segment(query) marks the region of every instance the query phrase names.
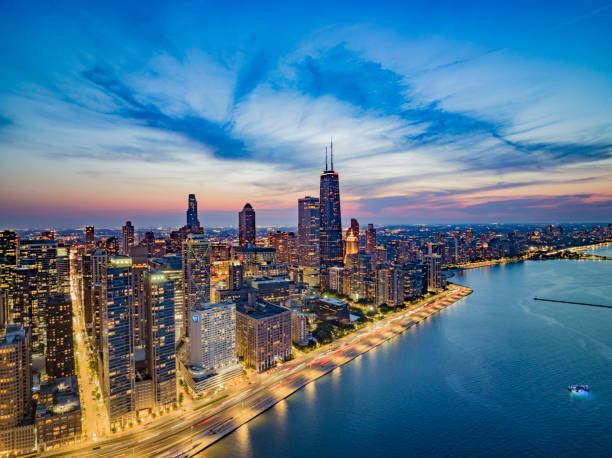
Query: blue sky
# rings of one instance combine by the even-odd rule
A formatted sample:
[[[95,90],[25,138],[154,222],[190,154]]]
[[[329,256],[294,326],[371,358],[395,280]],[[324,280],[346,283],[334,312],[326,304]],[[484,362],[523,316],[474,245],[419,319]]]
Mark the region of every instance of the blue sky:
[[[142,226],[183,224],[187,193],[197,193],[203,225],[236,224],[236,213],[247,200],[256,208],[259,224],[295,224],[297,197],[318,194],[318,175],[323,165],[324,147],[333,136],[336,168],[340,173],[344,218],[356,217],[363,223],[609,221],[612,209],[612,2],[507,2],[419,2],[233,3],[168,3],[113,2],[86,6],[81,2],[3,2],[0,8],[0,165],[0,225],[5,226],[118,226],[127,218]]]

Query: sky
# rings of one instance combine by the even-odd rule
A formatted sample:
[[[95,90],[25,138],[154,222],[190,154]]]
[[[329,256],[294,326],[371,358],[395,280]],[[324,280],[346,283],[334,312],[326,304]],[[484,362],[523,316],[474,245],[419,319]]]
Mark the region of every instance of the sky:
[[[317,194],[327,146],[333,138],[334,166],[340,176],[343,220],[357,218],[361,224],[536,222],[612,222],[612,3],[608,1],[556,2],[384,2],[61,2],[24,2],[0,1],[0,227],[119,227],[127,218],[140,227],[177,227],[184,224],[188,193],[196,193],[202,225],[237,225],[237,213],[247,201],[256,209],[258,225],[297,225],[297,198]]]

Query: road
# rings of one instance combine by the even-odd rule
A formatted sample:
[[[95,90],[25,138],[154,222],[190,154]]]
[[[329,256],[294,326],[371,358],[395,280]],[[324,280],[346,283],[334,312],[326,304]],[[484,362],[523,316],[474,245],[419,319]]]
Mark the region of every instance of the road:
[[[467,288],[456,286],[451,289],[416,305],[410,310],[391,314],[385,318],[319,349],[290,361],[270,372],[262,375],[257,382],[242,388],[223,401],[195,411],[188,411],[164,420],[139,427],[132,432],[126,433],[99,443],[80,447],[66,448],[49,455],[82,457],[89,456],[111,457],[130,456],[179,456],[183,457],[194,456],[205,448],[310,382],[377,346],[472,292]]]
[[[81,405],[83,437],[84,441],[88,439],[95,441],[102,439],[109,434],[107,413],[101,397],[98,401],[93,394],[97,390],[101,393],[97,374],[90,375],[88,368],[89,356],[92,348],[86,332],[84,311],[80,293],[77,289],[76,273],[71,271],[71,293],[73,309],[73,333],[76,344],[75,357],[78,362],[79,371],[77,375],[79,384]]]

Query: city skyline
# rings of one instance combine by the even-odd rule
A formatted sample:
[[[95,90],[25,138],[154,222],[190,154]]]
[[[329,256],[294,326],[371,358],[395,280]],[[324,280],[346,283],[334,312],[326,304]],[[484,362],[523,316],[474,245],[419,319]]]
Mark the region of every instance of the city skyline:
[[[0,156],[4,171],[0,189],[0,223],[6,227],[119,227],[128,219],[137,227],[178,226],[185,220],[184,195],[197,194],[201,226],[236,225],[236,212],[248,201],[257,209],[259,221],[272,226],[297,223],[296,199],[318,191],[313,175],[323,169],[323,146],[334,137],[336,169],[342,171],[344,224],[353,218],[378,224],[527,222],[601,222],[612,213],[612,134],[610,130],[612,94],[609,27],[612,5],[604,2],[504,6],[477,3],[443,8],[416,4],[354,8],[315,4],[306,12],[286,4],[262,9],[246,3],[227,11],[213,5],[202,7],[152,4],[145,13],[140,7],[116,9],[67,3],[37,5],[40,16],[28,14],[30,5],[3,5],[1,36],[11,47],[0,50]]]

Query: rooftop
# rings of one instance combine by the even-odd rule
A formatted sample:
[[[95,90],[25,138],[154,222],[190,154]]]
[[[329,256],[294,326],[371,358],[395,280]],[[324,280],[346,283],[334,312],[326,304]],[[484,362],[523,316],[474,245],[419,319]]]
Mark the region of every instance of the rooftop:
[[[257,301],[254,306],[244,305],[237,305],[237,312],[243,315],[249,316],[251,318],[258,320],[264,319],[272,316],[277,315],[284,313],[291,313],[288,309],[270,303],[265,301]]]

